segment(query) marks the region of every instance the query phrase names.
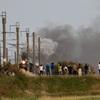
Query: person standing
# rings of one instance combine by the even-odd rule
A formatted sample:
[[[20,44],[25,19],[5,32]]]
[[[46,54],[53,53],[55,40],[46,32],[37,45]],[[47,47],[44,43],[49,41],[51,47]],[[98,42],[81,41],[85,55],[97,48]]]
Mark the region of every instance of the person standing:
[[[85,74],[88,74],[88,65],[86,63],[84,69],[85,67]]]
[[[46,65],[46,74],[49,75],[50,75],[50,66],[48,62]]]
[[[62,68],[61,64],[58,64],[58,72],[60,76],[62,73]]]
[[[73,67],[73,74],[76,75],[77,75],[77,66],[74,62]]]
[[[89,66],[88,74],[92,74],[91,67]]]
[[[82,68],[81,63],[79,63],[78,70],[78,75],[81,76],[82,76]]]
[[[99,73],[100,75],[100,61],[98,64]]]
[[[39,68],[40,70],[40,76],[43,75],[43,65],[41,64]]]
[[[69,76],[70,75],[72,75],[72,65],[68,65]]]
[[[68,74],[68,70],[67,66],[64,66],[63,71],[64,69],[64,74],[67,75]]]
[[[51,63],[51,74],[54,75],[55,73],[55,67],[54,63]]]

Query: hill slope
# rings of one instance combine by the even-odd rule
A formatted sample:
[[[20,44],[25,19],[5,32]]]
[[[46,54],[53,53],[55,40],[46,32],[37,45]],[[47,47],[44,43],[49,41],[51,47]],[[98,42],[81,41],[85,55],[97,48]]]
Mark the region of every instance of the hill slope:
[[[22,97],[35,96],[37,97],[42,96],[64,96],[81,95],[93,95],[100,94],[100,76],[80,76],[82,77],[76,76],[45,76],[39,77],[41,76],[30,77],[26,76],[23,74],[20,73],[14,76],[13,77],[1,74],[0,75],[0,97],[7,97],[9,98]]]

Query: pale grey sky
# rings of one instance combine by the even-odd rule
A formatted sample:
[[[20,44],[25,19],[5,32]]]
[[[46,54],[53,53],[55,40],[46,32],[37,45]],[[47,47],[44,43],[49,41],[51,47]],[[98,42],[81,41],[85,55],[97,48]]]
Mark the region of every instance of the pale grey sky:
[[[49,24],[58,25],[70,24],[75,28],[80,27],[78,26],[83,25],[87,26],[93,18],[100,14],[100,0],[8,0],[0,0],[0,14],[2,11],[6,11],[7,13],[7,17],[10,19],[7,19],[8,25],[16,22],[20,22],[21,26],[23,29],[29,27],[31,31],[31,32],[36,31],[38,31],[38,27],[39,28],[43,27]]]
[[[20,30],[22,31],[26,29],[26,28],[30,28],[30,33],[34,32],[34,31],[36,32],[43,27],[48,26],[55,26],[68,24],[73,26],[76,29],[82,25],[83,25],[86,27],[98,16],[100,15],[100,0],[0,0],[0,13],[2,13],[2,11],[6,11],[7,15],[7,24],[6,22],[7,31],[9,31],[9,25],[15,24],[15,22],[20,22],[21,28]],[[0,18],[0,31],[2,31],[2,18]],[[1,37],[0,37],[1,40],[3,38]],[[22,38],[21,40],[23,40]]]

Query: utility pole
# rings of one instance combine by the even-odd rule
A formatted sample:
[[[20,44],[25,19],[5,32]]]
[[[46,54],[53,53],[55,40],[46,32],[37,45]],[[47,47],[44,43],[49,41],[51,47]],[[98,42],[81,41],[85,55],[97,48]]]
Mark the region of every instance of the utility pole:
[[[29,28],[26,28],[26,31],[20,31],[22,32],[26,32],[27,42],[27,58],[28,68],[28,72],[30,70],[30,66],[29,57]]]
[[[38,37],[38,53],[39,63],[39,67],[41,63],[40,51],[40,37]]]
[[[16,63],[16,52],[14,52],[15,56],[15,65]]]
[[[35,68],[35,32],[33,32],[33,63],[34,71],[34,75],[36,73]]]
[[[6,61],[6,12],[2,12],[2,17],[3,29],[3,64],[5,67]]]
[[[8,63],[8,48],[6,48],[6,63]]]
[[[19,27],[16,22],[16,26],[17,38],[17,66],[19,70]]]
[[[28,72],[30,70],[30,66],[29,59],[29,28],[26,29],[27,42],[27,56],[28,68]]]
[[[1,64],[1,43],[0,45],[0,66]]]
[[[16,25],[10,25],[10,28],[12,27],[11,26],[15,26],[16,27],[17,39],[17,66],[19,70],[19,22],[16,22]],[[11,30],[11,29],[10,29],[10,30]]]

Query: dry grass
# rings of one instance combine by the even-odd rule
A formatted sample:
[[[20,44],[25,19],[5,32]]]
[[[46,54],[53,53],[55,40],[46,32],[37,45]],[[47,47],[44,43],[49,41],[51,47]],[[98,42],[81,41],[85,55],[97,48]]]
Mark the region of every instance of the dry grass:
[[[100,100],[100,95],[96,95],[98,96],[77,96],[65,97],[55,97],[45,96],[38,99],[40,100]]]

